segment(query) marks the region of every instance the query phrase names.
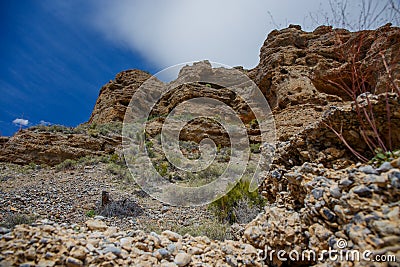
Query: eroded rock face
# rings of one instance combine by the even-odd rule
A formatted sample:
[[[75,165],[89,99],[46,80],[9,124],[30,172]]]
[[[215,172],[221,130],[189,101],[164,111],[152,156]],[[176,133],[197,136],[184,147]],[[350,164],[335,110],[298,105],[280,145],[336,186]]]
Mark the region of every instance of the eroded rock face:
[[[400,184],[399,159],[384,163],[379,168],[375,168],[369,165],[354,165],[342,170],[335,170],[324,168],[320,165],[306,162],[302,165],[288,169],[274,170],[268,175],[263,187],[263,194],[270,200],[264,212],[246,226],[242,240],[260,249],[284,250],[288,253],[293,250],[298,251],[301,256],[301,251],[311,250],[318,254],[330,248],[338,250],[337,243],[339,239],[345,240],[346,244],[344,249],[362,251],[369,250],[377,254],[395,255],[399,256],[400,250],[398,245],[400,233],[399,216]],[[331,266],[332,262],[328,259],[320,260],[302,260],[290,262],[290,266],[307,265],[324,262],[325,266]],[[289,263],[278,259],[275,254],[271,257],[267,257],[267,263],[279,266]],[[368,266],[368,261],[357,262],[356,266]]]
[[[347,143],[354,149],[362,154],[365,158],[372,158],[373,154],[369,149],[361,133],[362,126],[358,115],[354,103],[346,103],[339,107],[332,106],[315,122],[297,134],[291,136],[287,142],[278,142],[276,164],[290,166],[300,165],[306,161],[325,164],[323,166],[332,167],[335,165],[338,167],[344,167],[350,163],[350,160],[357,161],[358,159],[347,149],[345,145],[333,131],[330,127],[342,134]],[[400,126],[400,99],[397,94],[391,93],[392,94],[368,95],[369,106],[366,99],[360,99],[359,104],[360,108],[364,107],[367,111],[372,110],[374,115],[374,122],[382,139],[385,144],[389,144],[389,136],[393,149],[400,147],[400,132],[397,130]],[[374,140],[374,133],[368,121],[364,118],[364,131],[368,137]],[[390,113],[390,125],[391,130],[389,135],[389,126],[387,112],[387,107],[389,107]]]
[[[129,104],[134,93],[143,83],[151,77],[151,75],[140,70],[127,70],[117,74],[114,80],[109,82],[101,88],[99,95],[88,123],[106,123],[116,121],[123,121],[126,109]]]
[[[141,86],[149,86],[149,92],[154,90],[155,95],[161,92],[167,92],[157,103],[150,104],[156,104],[150,114],[149,118],[156,118],[155,120],[151,120],[147,128],[147,133],[153,136],[160,134],[162,125],[166,116],[180,104],[187,100],[203,97],[216,99],[229,106],[237,112],[244,123],[250,123],[255,117],[250,109],[239,95],[225,87],[246,83],[251,83],[251,80],[244,75],[232,75],[232,71],[222,68],[213,68],[208,61],[202,61],[182,68],[177,79],[167,84],[162,83],[154,77],[151,80],[151,86],[148,74],[137,70],[130,70],[119,73],[114,80],[102,87],[100,94],[88,123],[105,123],[113,121],[124,121],[125,112],[136,90]],[[199,142],[205,137],[198,132],[201,131],[219,144],[225,146],[229,146],[229,139],[226,132],[218,124],[198,119],[196,123],[192,123],[185,128],[181,135],[181,140]],[[152,100],[152,96],[148,99],[144,96],[143,98],[139,98],[137,103],[130,103],[134,106],[138,107],[145,106],[147,100]],[[260,138],[254,137],[260,132],[254,131],[249,131],[250,135],[255,135],[249,139],[253,142],[259,142]],[[199,113],[206,107],[197,106],[193,108]],[[241,74],[246,71],[235,69],[236,73]],[[214,114],[218,114],[222,112],[221,110],[215,110]]]
[[[342,29],[336,29],[326,26],[320,26],[312,32],[303,32],[300,27],[292,24],[289,28],[271,31],[260,50],[260,62],[258,66],[249,72],[249,76],[255,81],[268,100],[271,107],[274,111],[278,139],[285,142],[289,137],[298,133],[311,124],[319,120],[330,105],[339,106],[343,103],[352,99],[346,92],[334,83],[351,87],[352,78],[350,68],[355,65],[362,72],[361,76],[365,81],[365,90],[375,94],[385,92],[389,81],[382,58],[382,54],[392,72],[392,80],[399,85],[400,75],[398,63],[400,52],[400,28],[386,25],[376,30],[370,31],[352,32]],[[357,49],[361,49],[359,53],[355,53]]]
[[[214,120],[208,118],[212,116],[218,116],[223,119],[229,118],[230,110],[240,118],[245,126],[250,137],[250,143],[261,142],[260,132],[258,128],[254,123],[255,116],[250,107],[244,99],[253,97],[254,90],[258,90],[253,81],[243,74],[244,70],[220,68],[213,68],[208,61],[196,62],[191,66],[184,66],[181,70],[177,79],[167,84],[159,84],[158,90],[165,92],[160,99],[154,99],[155,105],[152,110],[149,117],[150,118],[145,131],[152,137],[160,134],[166,117],[172,113],[176,116],[181,116],[187,123],[181,132],[180,136],[180,140],[198,142],[207,137],[211,138],[217,144],[224,146],[229,146],[230,142],[229,137],[225,129]],[[135,108],[140,107],[141,103],[131,103]],[[147,91],[152,91],[154,87],[152,85]],[[198,115],[205,117],[195,119]],[[217,100],[215,102],[206,100],[211,99]],[[226,109],[221,108],[222,104]],[[145,95],[143,97],[139,99],[145,99]],[[142,85],[146,88],[147,84]]]
[[[7,141],[8,143],[9,137],[6,137],[0,136],[0,147],[2,147]]]
[[[18,132],[5,143],[0,153],[0,161],[21,164],[27,164],[32,163],[54,165],[62,162],[67,159],[74,159],[90,155],[100,155],[113,153],[118,144],[122,141],[119,136],[100,136],[94,137],[84,133],[74,133],[68,134],[53,132],[43,132],[29,130],[23,130]]]

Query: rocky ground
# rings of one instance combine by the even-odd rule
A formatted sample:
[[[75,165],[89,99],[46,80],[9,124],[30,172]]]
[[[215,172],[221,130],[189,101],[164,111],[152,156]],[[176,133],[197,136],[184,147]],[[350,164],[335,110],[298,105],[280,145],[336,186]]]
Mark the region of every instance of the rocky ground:
[[[104,215],[102,219],[110,226],[117,226],[123,229],[145,229],[149,230],[156,229],[161,230],[166,227],[174,228],[195,226],[212,219],[212,215],[204,208],[180,208],[164,205],[157,200],[150,197],[137,186],[133,181],[110,172],[110,164],[101,163],[94,165],[79,164],[71,170],[62,170],[58,171],[54,168],[37,169],[33,167],[8,164],[1,164],[0,201],[0,220],[6,222],[9,217],[15,217],[19,215],[34,219],[48,219],[55,222],[64,223],[82,223],[87,220],[89,216]],[[114,202],[129,203],[130,212],[122,213],[117,210],[101,210],[102,191],[108,191]]]
[[[251,245],[241,243],[237,241],[216,241],[204,236],[200,237],[193,237],[189,235],[182,236],[174,232],[166,230],[159,234],[154,232],[146,233],[140,230],[134,230],[122,231],[115,227],[109,227],[101,220],[88,220],[85,225],[56,224],[47,220],[43,220],[31,226],[24,225],[18,226],[11,232],[5,229],[1,229],[1,247],[0,266],[87,266],[188,266],[236,266],[240,265],[261,266],[261,262],[256,249]]]
[[[105,175],[104,165],[80,167],[75,170],[58,172],[51,169],[31,170],[25,169],[24,173],[15,174],[15,165],[2,164],[1,199],[1,216],[11,213],[23,213],[36,214],[39,219],[31,225],[18,225],[14,229],[0,228],[0,266],[98,266],[187,266],[279,266],[287,264],[275,255],[265,257],[265,251],[280,250],[288,252],[312,250],[326,258],[320,260],[292,260],[290,265],[349,266],[349,261],[333,261],[323,252],[331,247],[338,249],[338,240],[345,240],[346,247],[338,251],[371,251],[370,259],[375,261],[379,257],[396,257],[395,262],[387,262],[385,266],[398,266],[400,258],[399,206],[400,196],[400,159],[383,163],[377,168],[370,165],[357,164],[341,170],[328,169],[318,164],[308,163],[289,169],[274,169],[263,187],[263,194],[270,200],[263,212],[249,224],[236,228],[236,234],[231,236],[234,240],[217,241],[204,236],[181,235],[167,229],[174,229],[164,223],[169,220],[178,222],[183,227],[189,224],[197,226],[212,216],[203,208],[177,208],[165,206],[139,193],[139,189],[135,187],[130,188],[112,175]],[[101,217],[87,218],[87,212],[99,205],[100,192],[106,189],[114,196],[125,197],[136,203],[141,210],[134,216],[121,219]],[[381,262],[364,261],[350,263],[356,266],[382,266]],[[152,231],[150,224],[159,225]]]

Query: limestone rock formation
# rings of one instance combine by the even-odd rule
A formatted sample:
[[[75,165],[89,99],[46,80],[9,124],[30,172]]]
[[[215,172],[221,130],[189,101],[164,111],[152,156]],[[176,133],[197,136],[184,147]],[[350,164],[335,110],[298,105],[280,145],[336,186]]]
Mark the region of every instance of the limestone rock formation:
[[[0,161],[21,164],[28,164],[32,163],[54,165],[62,162],[67,159],[74,159],[91,155],[101,155],[113,153],[116,147],[121,141],[121,136],[92,136],[85,133],[68,133],[47,131],[43,132],[32,129],[27,129],[18,132],[5,143],[4,143],[0,153]]]
[[[116,80],[111,81],[102,87],[88,123],[106,123],[114,121],[118,121],[122,122],[124,118],[126,109],[135,91],[147,80],[151,77],[151,75],[140,70],[129,70],[118,73],[114,79]]]
[[[368,148],[361,134],[361,124],[353,103],[347,103],[340,106],[332,106],[320,117],[318,121],[302,130],[297,134],[291,136],[287,142],[280,142],[278,143],[276,164],[280,164],[289,167],[303,164],[305,162],[310,162],[321,163],[328,167],[344,167],[350,163],[348,160],[358,161],[355,157],[340,140],[330,127],[342,134],[344,139],[357,151],[362,151],[364,156],[372,158],[373,154]],[[389,132],[387,114],[387,106],[390,109],[391,131],[390,137],[393,148],[400,148],[400,132],[396,130],[400,128],[400,97],[396,94],[392,93],[386,96],[386,94],[372,95],[368,96],[371,109],[373,112],[376,126],[386,144],[389,144]],[[368,128],[367,135],[372,139],[374,134],[371,128]],[[363,100],[365,106],[367,106],[367,101]],[[364,121],[367,126],[368,122]]]
[[[4,136],[0,136],[0,147],[2,147],[7,141],[8,143],[9,137],[4,137],[6,136],[2,137]]]
[[[313,123],[321,119],[323,113],[328,110],[330,105],[341,106],[343,102],[351,100],[348,94],[332,83],[344,84],[351,87],[352,80],[350,67],[355,66],[362,72],[362,77],[365,81],[366,91],[375,94],[384,93],[389,81],[382,58],[382,54],[392,71],[392,80],[399,85],[400,79],[400,74],[398,65],[400,52],[400,28],[386,25],[376,30],[353,32],[342,29],[336,29],[326,26],[320,26],[312,32],[306,32],[301,30],[300,26],[292,25],[285,29],[272,31],[268,36],[263,45],[260,52],[260,63],[249,74],[266,96],[274,113],[277,130],[278,139],[284,141]]]
[[[400,175],[399,168],[399,159],[390,162],[386,162],[377,168],[367,165],[353,165],[346,169],[336,170],[325,168],[317,164],[308,163],[288,169],[273,170],[266,179],[263,188],[263,193],[269,200],[269,204],[265,207],[265,211],[245,227],[243,241],[248,242],[259,249],[268,248],[290,252],[294,250],[298,252],[312,250],[318,255],[329,248],[338,249],[338,239],[345,242],[345,246],[339,249],[359,251],[360,252],[368,250],[373,251],[373,255],[396,255],[398,260],[400,249],[398,245],[400,236],[399,225]],[[290,266],[308,265],[325,262],[326,266],[331,266],[332,262],[329,258],[314,260],[299,260],[289,263]],[[266,258],[266,262],[273,266],[280,266],[286,264],[275,255]],[[370,262],[361,260],[354,266],[368,266]]]

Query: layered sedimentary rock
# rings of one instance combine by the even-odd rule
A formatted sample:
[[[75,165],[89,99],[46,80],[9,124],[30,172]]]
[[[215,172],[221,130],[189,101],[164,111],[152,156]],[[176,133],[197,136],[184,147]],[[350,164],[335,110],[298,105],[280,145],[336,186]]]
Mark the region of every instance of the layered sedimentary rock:
[[[308,126],[321,119],[323,114],[331,105],[340,107],[345,102],[353,99],[344,89],[352,89],[352,83],[363,79],[363,90],[375,94],[386,92],[393,82],[399,86],[400,80],[399,64],[400,56],[400,28],[386,25],[376,30],[353,32],[342,29],[336,29],[326,26],[320,26],[312,32],[306,32],[301,30],[300,26],[292,25],[285,29],[272,31],[268,36],[263,45],[260,52],[260,63],[249,74],[266,96],[274,113],[277,130],[278,140],[285,141]],[[387,74],[383,58],[390,69],[391,79]],[[358,71],[358,77],[353,77],[352,67]]]
[[[74,159],[86,156],[98,156],[113,153],[116,147],[121,141],[121,136],[92,136],[85,133],[75,133],[67,134],[60,132],[52,132],[48,131],[44,132],[29,130],[23,130],[18,132],[5,143],[2,148],[0,154],[0,161],[21,164],[27,164],[32,163],[54,165],[62,162],[67,159]]]
[[[99,95],[88,123],[105,123],[115,121],[123,121],[126,109],[135,91],[147,80],[151,77],[151,75],[141,70],[127,70],[117,74],[114,80],[109,82],[100,89]]]

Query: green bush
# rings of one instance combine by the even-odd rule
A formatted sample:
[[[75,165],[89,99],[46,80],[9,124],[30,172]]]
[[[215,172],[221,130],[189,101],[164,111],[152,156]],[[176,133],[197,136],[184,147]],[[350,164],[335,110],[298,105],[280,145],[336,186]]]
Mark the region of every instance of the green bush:
[[[250,128],[255,129],[258,127],[259,127],[259,125],[257,119],[252,119],[254,120],[251,120],[249,124]]]
[[[122,180],[127,181],[132,181],[133,179],[133,178],[128,168],[124,165],[113,163],[112,162],[108,164],[106,170],[110,173],[117,176]]]
[[[65,161],[55,166],[56,170],[59,171],[71,170],[74,169],[77,164],[77,161],[70,159],[66,159]]]
[[[91,218],[95,216],[96,214],[97,213],[93,210],[90,210],[86,212],[86,216]]]
[[[160,175],[164,177],[168,174],[169,167],[169,163],[168,161],[164,161],[162,162],[157,165],[155,165],[155,167],[157,171]]]
[[[36,170],[38,168],[36,164],[34,162],[30,162],[28,166],[29,166],[29,168],[33,169],[31,170]]]
[[[95,129],[88,129],[87,133],[92,137],[97,138],[99,135],[99,131]]]
[[[395,159],[400,157],[400,150],[393,151],[387,151],[385,152],[381,149],[376,149],[375,152],[375,156],[371,159],[369,163],[378,166],[385,162],[389,162]]]
[[[109,156],[109,161],[113,163],[121,163],[122,161],[119,155],[115,153]]]
[[[251,192],[249,191],[250,181],[241,179],[229,192],[220,198],[212,202],[208,207],[215,215],[220,221],[232,223],[244,221],[248,219],[238,218],[238,208],[243,201],[247,203],[248,208],[257,210],[261,210],[265,204],[266,200],[259,194],[258,190]]]
[[[253,143],[255,144],[250,144],[250,149],[251,153],[260,153],[261,151],[260,149],[261,143]]]

